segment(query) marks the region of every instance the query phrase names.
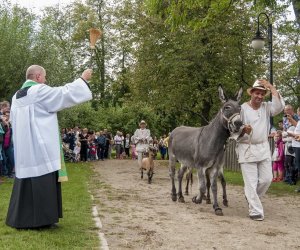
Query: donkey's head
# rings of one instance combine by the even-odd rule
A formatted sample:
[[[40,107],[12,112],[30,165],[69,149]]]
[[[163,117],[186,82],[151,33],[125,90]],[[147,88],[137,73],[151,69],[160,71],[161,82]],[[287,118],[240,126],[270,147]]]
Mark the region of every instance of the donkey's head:
[[[234,99],[228,99],[225,94],[223,89],[220,85],[218,89],[219,93],[219,97],[223,104],[221,110],[221,119],[224,126],[228,129],[230,133],[234,133],[239,131],[243,123],[240,116],[241,107],[239,103],[240,102],[243,91],[241,87],[238,92],[236,94]]]

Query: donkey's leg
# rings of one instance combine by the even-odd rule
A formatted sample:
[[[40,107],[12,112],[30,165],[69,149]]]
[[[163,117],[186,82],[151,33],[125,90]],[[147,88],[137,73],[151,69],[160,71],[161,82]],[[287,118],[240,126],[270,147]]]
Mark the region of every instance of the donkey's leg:
[[[169,173],[171,180],[172,185],[171,196],[172,200],[175,201],[177,200],[177,196],[175,184],[175,171],[176,159],[174,155],[170,155],[169,162]]]
[[[141,179],[143,179],[143,168],[139,169],[141,170]]]
[[[206,168],[198,167],[197,166],[198,172],[198,176],[199,190],[199,194],[196,196],[192,198],[192,201],[197,204],[198,204],[202,203],[202,199],[204,198],[206,190],[206,181],[205,174]]]
[[[207,191],[206,200],[206,204],[211,204],[210,193],[211,182],[210,181],[210,169],[207,169],[206,174],[205,173],[207,183],[206,184]]]
[[[212,167],[212,169],[210,173],[211,188],[213,195],[214,202],[213,203],[213,207],[215,211],[215,214],[221,216],[223,215],[222,209],[219,207],[217,199],[217,183],[218,173],[218,169],[215,168],[217,167]]]
[[[187,168],[188,167],[182,164],[181,165],[181,166],[179,170],[178,171],[178,181],[179,185],[178,194],[178,201],[181,202],[185,202],[184,199],[182,192],[182,180],[185,172],[186,172]]]
[[[148,183],[151,184],[151,181],[150,176],[152,171],[151,170],[150,168],[147,172],[148,179]]]
[[[228,207],[227,193],[226,190],[226,182],[222,171],[219,172],[219,177],[221,182],[223,193],[223,205],[227,207]]]
[[[192,186],[193,178],[192,168],[188,168],[188,173],[186,175],[186,182],[185,195],[189,195],[189,191],[188,190],[189,188],[189,184],[190,182]]]
[[[150,168],[147,174],[148,174],[148,182],[150,185],[152,180],[153,174],[153,172],[154,166],[150,166]]]

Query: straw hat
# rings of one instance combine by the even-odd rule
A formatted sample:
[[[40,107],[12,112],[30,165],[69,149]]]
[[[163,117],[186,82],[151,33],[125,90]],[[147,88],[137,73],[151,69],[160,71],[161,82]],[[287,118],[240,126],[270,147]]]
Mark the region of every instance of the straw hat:
[[[147,123],[143,120],[141,120],[139,124],[139,125],[143,124],[147,125]]]
[[[262,90],[266,91],[266,95],[269,95],[270,94],[270,90],[266,88],[262,85],[261,85],[259,80],[256,80],[251,88],[249,88],[248,87],[247,92],[250,96],[252,92],[254,89]]]

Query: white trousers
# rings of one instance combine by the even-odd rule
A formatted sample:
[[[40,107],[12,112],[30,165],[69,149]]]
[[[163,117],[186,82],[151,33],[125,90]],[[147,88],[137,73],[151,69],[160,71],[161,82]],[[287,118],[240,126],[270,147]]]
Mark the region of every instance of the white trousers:
[[[140,170],[142,166],[143,153],[147,152],[148,148],[149,145],[147,144],[138,144],[136,145],[136,149],[138,156],[138,163]]]
[[[244,183],[245,187],[244,188],[246,197],[249,204],[249,216],[256,215],[262,215],[264,218],[264,213],[262,204],[260,199],[267,191],[272,181],[272,165],[270,160],[267,159],[259,162],[241,163],[242,175],[243,175]]]
[[[143,152],[137,152],[138,154],[138,165],[141,170],[142,165],[143,153]]]

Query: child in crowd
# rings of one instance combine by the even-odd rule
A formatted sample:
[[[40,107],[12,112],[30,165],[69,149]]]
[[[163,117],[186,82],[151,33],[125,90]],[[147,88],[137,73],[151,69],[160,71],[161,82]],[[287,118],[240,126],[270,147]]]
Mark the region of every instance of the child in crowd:
[[[284,144],[282,138],[282,132],[278,130],[274,136],[275,147],[274,150],[272,157],[273,163],[273,178],[272,182],[279,182],[283,180],[284,162]]]
[[[80,157],[81,143],[79,142],[77,142],[73,152],[74,152],[75,156],[75,162],[79,162],[80,161]]]
[[[97,148],[95,143],[93,141],[90,145],[89,150],[90,154],[90,158],[93,162],[94,161],[96,160]]]

